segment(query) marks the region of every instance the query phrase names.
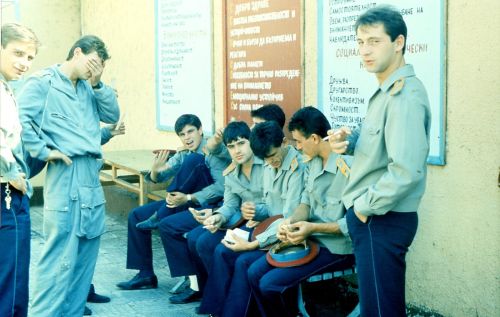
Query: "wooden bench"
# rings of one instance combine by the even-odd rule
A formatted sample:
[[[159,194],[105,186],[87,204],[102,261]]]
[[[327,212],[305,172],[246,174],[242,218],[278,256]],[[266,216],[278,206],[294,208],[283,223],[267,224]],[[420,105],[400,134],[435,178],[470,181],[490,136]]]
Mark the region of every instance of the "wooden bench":
[[[148,202],[148,199],[157,200],[165,199],[165,189],[168,183],[159,183],[155,184],[146,182],[145,178],[152,164],[154,155],[152,150],[124,150],[122,151],[107,151],[103,153],[103,167],[100,173],[100,180],[103,185],[117,185],[131,192],[138,194],[138,204],[141,206]],[[171,154],[176,152],[171,150]]]

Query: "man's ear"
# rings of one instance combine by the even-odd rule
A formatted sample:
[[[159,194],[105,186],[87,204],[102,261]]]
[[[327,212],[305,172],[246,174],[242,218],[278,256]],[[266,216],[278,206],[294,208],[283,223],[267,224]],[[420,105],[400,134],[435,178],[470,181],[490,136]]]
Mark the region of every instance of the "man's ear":
[[[311,137],[313,141],[315,144],[319,144],[322,138],[318,135],[313,133],[312,135],[311,133]]]
[[[73,57],[78,56],[82,54],[83,54],[83,53],[80,47],[76,47],[73,51]]]
[[[404,36],[400,34],[395,40],[396,48],[396,52],[402,52],[405,44],[405,38]]]
[[[282,145],[286,146],[287,144],[288,146],[288,141],[287,137],[284,137],[282,143]]]

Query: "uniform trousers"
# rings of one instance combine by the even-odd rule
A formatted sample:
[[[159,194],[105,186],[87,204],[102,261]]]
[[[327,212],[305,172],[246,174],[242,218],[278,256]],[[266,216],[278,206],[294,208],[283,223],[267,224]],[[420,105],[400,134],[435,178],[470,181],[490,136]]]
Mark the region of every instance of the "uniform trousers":
[[[181,249],[176,243],[186,238],[181,236],[192,229],[198,224],[186,209],[193,205],[189,203],[175,208],[170,208],[166,206],[166,201],[160,201],[152,202],[134,209],[129,213],[128,220],[128,226],[127,269],[148,270],[153,271],[153,263],[151,230],[142,230],[137,228],[136,224],[149,218],[156,212],[157,216],[160,221],[159,228],[162,239],[164,250],[170,265],[172,276],[191,275],[182,273],[192,271],[192,267],[181,268],[177,271],[177,266],[174,254]],[[179,170],[168,187],[167,192],[179,191],[186,194],[196,192],[213,183],[210,171],[206,165],[204,156],[197,153],[191,153],[184,160]],[[178,213],[183,214],[175,217],[173,221],[182,221],[182,223],[177,223],[178,227],[174,229],[175,232],[166,233],[165,230],[170,227],[169,217]],[[172,241],[172,247],[169,234],[176,237]],[[183,228],[180,234],[179,228]],[[208,204],[207,208],[213,204]]]
[[[9,185],[11,200],[10,210],[6,208],[5,197],[6,184],[2,183],[1,188],[0,249],[0,316],[11,317],[13,316],[18,317],[27,316],[28,306],[28,289],[29,273],[30,251],[30,230],[31,228],[29,210],[29,201],[28,196],[24,195],[19,191]]]
[[[210,232],[202,226],[198,226],[187,234],[187,239],[190,258],[194,266],[196,275],[198,280],[198,284],[200,291],[204,291],[209,270],[211,266],[215,248],[223,238],[226,232],[219,230],[214,233]]]
[[[205,287],[204,295],[199,309],[200,313],[211,314],[219,316],[245,316],[250,300],[250,286],[248,282],[247,273],[248,269],[253,262],[262,256],[265,255],[266,251],[257,250],[240,252],[234,252],[220,243],[216,248],[213,257],[212,265],[208,277],[208,281]]]
[[[352,238],[358,276],[360,305],[362,317],[375,317],[406,316],[405,295],[405,276],[406,266],[405,257],[416,233],[418,222],[417,212],[389,212],[384,215],[368,217],[367,223],[361,222],[351,208],[347,211],[346,218],[351,240]]]
[[[44,217],[43,221],[44,241],[43,249],[35,271],[33,298],[29,316],[40,317],[82,316],[96,264],[100,242],[100,235],[105,231],[105,221],[104,194],[99,181],[99,171],[102,165],[102,161],[90,156],[72,157],[72,164],[68,166],[61,161],[56,161],[48,165],[47,173],[44,187]]]
[[[351,254],[343,255],[331,253],[326,247],[320,247],[319,254],[309,263],[296,267],[277,268],[270,265],[267,261],[265,256],[262,256],[253,263],[248,270],[248,278],[252,293],[256,301],[262,316],[270,317],[291,316],[297,316],[298,311],[297,294],[297,288],[300,282],[305,280],[311,276],[326,271],[332,270],[336,271],[351,267],[354,263],[354,256]]]

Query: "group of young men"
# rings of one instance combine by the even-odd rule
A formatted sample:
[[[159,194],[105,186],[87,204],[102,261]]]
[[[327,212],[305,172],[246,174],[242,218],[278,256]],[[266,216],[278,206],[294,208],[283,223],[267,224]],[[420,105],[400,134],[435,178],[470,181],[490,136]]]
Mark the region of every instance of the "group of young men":
[[[310,276],[328,270],[341,270],[356,265],[359,279],[359,296],[362,316],[405,316],[405,255],[416,233],[418,204],[424,192],[430,121],[430,112],[425,89],[403,57],[407,33],[405,23],[399,13],[387,7],[377,7],[360,16],[355,26],[360,52],[365,68],[376,75],[380,85],[370,100],[367,115],[361,127],[354,131],[344,127],[333,131],[326,117],[317,108],[305,107],[293,114],[287,126],[296,147],[288,144],[283,131],[285,120],[283,111],[276,105],[266,105],[251,113],[255,123],[251,129],[243,122],[232,122],[207,141],[203,140],[201,122],[193,115],[182,115],[176,123],[176,130],[186,148],[166,161],[167,153],[159,153],[150,174],[151,181],[166,180],[161,175],[176,175],[167,192],[166,204],[156,202],[133,210],[129,217],[129,239],[126,268],[140,270],[135,277],[116,286],[129,290],[157,287],[158,282],[153,270],[151,254],[151,229],[159,229],[172,277],[189,276],[190,286],[179,294],[170,297],[170,302],[178,304],[201,300],[197,313],[218,316],[297,316],[296,286]],[[299,265],[283,266],[269,260],[268,248],[278,243],[284,245],[318,244],[317,255]],[[235,228],[251,233],[248,238],[235,233]],[[203,199],[209,189],[212,200]],[[204,156],[204,164],[201,170],[198,165]],[[188,190],[192,182],[199,186]],[[199,157],[194,164],[191,157]],[[178,189],[181,182],[186,188]]]
[[[128,219],[127,268],[139,271],[132,279],[116,284],[123,291],[158,287],[152,261],[152,230],[159,231],[172,277],[188,276],[189,286],[168,299],[179,304],[201,300],[197,313],[218,316],[297,316],[296,286],[310,276],[328,270],[340,270],[357,265],[361,316],[405,316],[405,256],[417,230],[417,209],[425,188],[430,120],[430,111],[425,89],[404,57],[407,30],[401,14],[389,7],[379,5],[360,16],[355,25],[360,53],[365,69],[375,74],[380,85],[371,98],[363,125],[352,131],[348,128],[332,129],[328,120],[316,107],[303,107],[290,118],[287,128],[292,135],[294,146],[288,143],[284,133],[285,116],[279,105],[267,105],[251,112],[254,123],[251,128],[244,122],[231,122],[209,139],[205,138],[199,117],[191,114],[182,115],[176,120],[175,131],[185,147],[170,158],[167,150],[157,153],[147,179],[154,183],[171,179],[164,201],[153,202],[131,210]],[[36,270],[32,316],[82,316],[95,265],[100,236],[104,229],[104,197],[98,179],[101,137],[98,121],[116,123],[119,113],[115,92],[99,80],[108,56],[103,43],[94,37],[84,37],[73,46],[66,62],[30,77],[18,98],[23,143],[32,158],[49,162],[44,191],[44,222],[45,246]],[[2,105],[2,140],[8,140],[9,148],[2,146],[2,238],[13,232],[4,226],[11,217],[21,219],[27,208],[28,182],[23,180],[31,174],[21,156],[15,156],[20,129],[4,130]],[[10,290],[0,308],[4,316],[22,316],[27,303],[27,284],[4,287],[20,281],[0,274],[0,287]],[[277,247],[302,246],[315,254],[302,264],[278,265],[270,259],[268,249]],[[2,74],[9,79],[4,73],[4,36],[2,27]],[[37,51],[34,45],[27,55],[30,61]],[[11,253],[13,248],[2,243]],[[23,242],[29,248],[29,238]]]

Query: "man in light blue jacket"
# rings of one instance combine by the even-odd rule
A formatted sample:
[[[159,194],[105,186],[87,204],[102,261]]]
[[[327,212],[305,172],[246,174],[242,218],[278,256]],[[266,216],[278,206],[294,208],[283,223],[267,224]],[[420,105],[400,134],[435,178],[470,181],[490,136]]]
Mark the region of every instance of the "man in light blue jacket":
[[[66,61],[43,70],[28,79],[19,94],[20,117],[23,130],[22,135],[24,143],[31,156],[37,159],[49,162],[44,187],[44,232],[45,244],[35,272],[35,279],[31,316],[82,316],[96,262],[101,235],[104,231],[105,209],[104,193],[99,181],[99,171],[102,165],[100,122],[115,123],[119,118],[119,109],[115,93],[112,88],[103,84],[100,79],[106,62],[109,58],[105,44],[97,36],[84,36],[76,42],[70,50]]]

